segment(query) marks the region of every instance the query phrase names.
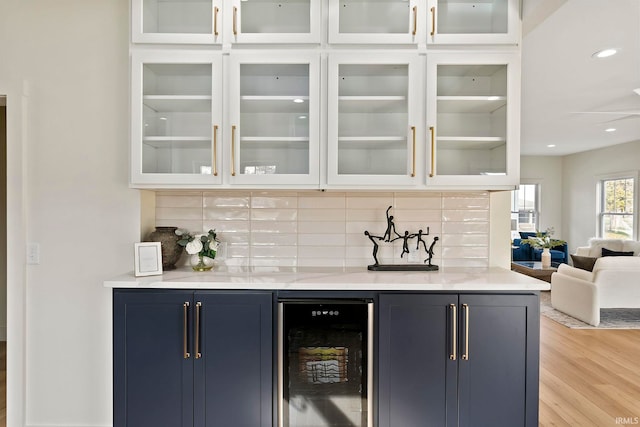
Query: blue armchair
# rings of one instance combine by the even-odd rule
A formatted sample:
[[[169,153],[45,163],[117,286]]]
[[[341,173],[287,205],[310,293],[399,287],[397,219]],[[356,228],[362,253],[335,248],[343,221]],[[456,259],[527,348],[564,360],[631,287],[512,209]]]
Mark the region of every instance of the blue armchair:
[[[512,261],[540,261],[541,259],[542,249],[532,248],[528,243],[522,243],[522,240],[536,235],[536,232],[520,232],[521,238],[517,238],[513,240],[512,249]],[[552,262],[563,263],[568,263],[568,258],[569,256],[567,243],[551,248],[550,253]]]

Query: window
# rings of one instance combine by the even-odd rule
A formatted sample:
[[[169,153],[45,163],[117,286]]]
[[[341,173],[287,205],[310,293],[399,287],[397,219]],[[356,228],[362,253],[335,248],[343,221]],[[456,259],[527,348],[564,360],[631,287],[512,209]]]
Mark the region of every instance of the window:
[[[604,179],[600,181],[600,199],[601,197],[599,220],[599,235],[604,238],[623,239],[634,239],[636,222],[634,206],[635,200],[635,177],[620,177],[622,178]]]
[[[512,233],[517,237],[519,231],[536,231],[538,227],[539,214],[538,209],[538,184],[524,184],[519,186],[516,190],[512,191],[511,208],[511,227]]]

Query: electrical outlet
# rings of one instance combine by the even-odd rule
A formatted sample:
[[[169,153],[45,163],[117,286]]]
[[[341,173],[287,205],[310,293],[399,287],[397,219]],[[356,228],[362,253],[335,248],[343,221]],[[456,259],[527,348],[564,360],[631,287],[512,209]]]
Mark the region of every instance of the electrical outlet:
[[[27,246],[27,258],[26,263],[32,265],[36,265],[40,264],[40,245],[37,243],[28,243]]]

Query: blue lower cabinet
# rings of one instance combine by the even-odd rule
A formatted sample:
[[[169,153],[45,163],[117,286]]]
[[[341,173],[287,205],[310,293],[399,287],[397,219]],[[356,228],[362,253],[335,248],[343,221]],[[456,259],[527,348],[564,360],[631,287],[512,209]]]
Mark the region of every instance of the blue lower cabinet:
[[[443,427],[523,426],[530,427],[538,425],[539,323],[539,300],[537,295],[461,294],[384,294],[379,297],[378,384],[378,427]]]
[[[272,425],[272,383],[272,312],[273,300],[271,292],[174,291],[142,290],[114,290],[113,308],[114,366],[114,427],[266,427]]]

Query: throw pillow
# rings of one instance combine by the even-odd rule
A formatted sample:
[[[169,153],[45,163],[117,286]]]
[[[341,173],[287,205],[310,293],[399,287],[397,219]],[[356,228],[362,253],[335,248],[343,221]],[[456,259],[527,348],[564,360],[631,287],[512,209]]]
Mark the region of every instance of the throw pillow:
[[[610,256],[633,256],[635,252],[631,251],[616,251],[610,250],[606,248],[602,248],[602,255],[603,257]]]
[[[591,272],[597,259],[597,258],[582,256],[571,254],[571,257],[574,267]]]

